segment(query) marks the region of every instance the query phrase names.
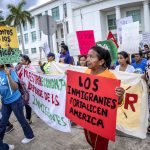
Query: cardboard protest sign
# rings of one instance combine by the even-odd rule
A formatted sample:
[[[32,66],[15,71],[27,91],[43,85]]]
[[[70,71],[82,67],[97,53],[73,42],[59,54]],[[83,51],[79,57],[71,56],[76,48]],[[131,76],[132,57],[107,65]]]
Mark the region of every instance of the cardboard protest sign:
[[[115,88],[120,85],[120,81],[118,80],[91,75],[89,75],[77,72],[72,71],[68,71],[67,74],[67,87],[66,92],[67,90],[66,101],[66,116],[72,121],[86,129],[101,136],[110,140],[115,141],[116,121],[117,106],[118,102],[118,98],[115,93]],[[109,87],[109,93],[108,90],[108,85]]]
[[[143,49],[144,49],[144,45],[147,44],[150,48],[150,33],[146,32],[142,34],[142,39],[140,43],[140,48]]]
[[[139,45],[140,41],[139,28],[139,22],[133,22],[135,23],[130,23],[123,26],[122,27],[122,48],[121,46],[122,51],[125,51],[130,54],[139,53]]]
[[[116,64],[117,59],[118,55],[118,51],[116,46],[114,42],[111,40],[104,40],[106,41],[101,41],[97,42],[97,45],[102,47],[106,49],[107,50],[109,50],[111,56],[112,62],[112,64]]]
[[[66,38],[67,40],[67,44],[69,48],[69,52],[71,56],[76,56],[80,55],[80,52],[77,40],[77,37],[75,33],[72,33],[68,34]]]
[[[47,124],[57,130],[65,132],[69,132],[71,131],[70,126],[70,121],[65,117],[65,113],[66,89],[66,80],[65,75],[51,76],[40,75],[40,74],[33,72],[29,69],[25,68],[27,69],[23,69],[23,81],[25,82],[30,95],[29,104],[35,113]]]
[[[87,55],[87,54],[89,50],[92,46],[95,46],[96,42],[95,44],[94,31],[92,30],[86,30],[84,31],[76,31],[76,33],[78,41],[80,52],[81,55]]]
[[[117,33],[119,44],[122,44],[122,26],[128,24],[128,23],[132,23],[133,21],[133,20],[132,16],[127,17],[123,18],[122,18],[116,21],[117,27]]]
[[[11,64],[19,61],[20,57],[20,53],[18,44],[17,35],[16,28],[12,27],[0,26],[0,64]]]

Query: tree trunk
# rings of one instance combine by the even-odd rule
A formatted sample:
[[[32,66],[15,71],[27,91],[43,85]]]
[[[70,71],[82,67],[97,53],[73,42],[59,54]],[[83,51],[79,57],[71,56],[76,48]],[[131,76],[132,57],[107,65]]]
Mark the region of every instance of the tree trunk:
[[[25,48],[24,43],[23,34],[21,26],[21,24],[19,25],[20,29],[20,33],[22,46],[22,50],[20,51],[24,52]]]

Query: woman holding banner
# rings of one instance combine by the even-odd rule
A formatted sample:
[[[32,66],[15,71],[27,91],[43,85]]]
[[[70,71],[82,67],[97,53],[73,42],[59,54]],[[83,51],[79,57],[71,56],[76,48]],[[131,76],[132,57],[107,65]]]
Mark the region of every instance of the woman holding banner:
[[[108,51],[104,49],[103,48],[98,46],[93,46],[89,51],[87,57],[87,65],[89,69],[85,72],[88,74],[96,75],[109,78],[116,79],[115,75],[108,70],[110,68],[111,62],[111,57]],[[108,148],[108,144],[109,140],[102,137],[98,135],[87,130],[83,130],[85,131],[85,135],[88,142],[91,146],[92,146],[93,150],[107,150]],[[124,93],[124,89],[120,87],[116,87],[115,92],[119,99],[119,103],[121,103],[123,98]]]
[[[21,69],[23,65],[28,68],[32,70],[33,71],[35,71],[35,68],[29,64],[31,64],[31,62],[30,58],[26,55],[22,55],[21,61],[16,67],[16,69],[15,67],[17,73],[19,77],[19,83],[21,84],[22,88],[22,89],[26,89],[24,90],[18,89],[20,90],[22,95],[27,95],[22,97],[25,107],[26,111],[26,118],[29,124],[33,123],[32,122],[31,117],[32,113],[32,109],[31,108],[28,104],[29,99],[29,95],[28,91],[27,91],[24,83],[21,78],[19,74],[21,72],[22,75]],[[19,87],[20,89],[20,86]]]
[[[22,141],[23,145],[24,144],[28,143],[34,139],[34,135],[32,130],[25,118],[23,112],[23,105],[22,101],[21,94],[18,89],[18,79],[17,75],[15,71],[7,68],[3,65],[0,65],[0,94],[2,97],[2,118],[0,124],[0,143],[4,144],[2,143],[3,140],[7,124],[10,117],[12,111],[13,111],[17,119],[21,125],[24,132],[25,137]]]

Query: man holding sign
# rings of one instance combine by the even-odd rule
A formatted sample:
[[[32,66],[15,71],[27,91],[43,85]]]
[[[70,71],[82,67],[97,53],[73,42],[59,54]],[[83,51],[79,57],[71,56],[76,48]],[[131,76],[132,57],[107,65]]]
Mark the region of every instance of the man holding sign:
[[[115,79],[115,77],[108,69],[111,63],[111,59],[110,55],[108,51],[98,46],[94,46],[89,50],[87,58],[87,64],[89,69],[85,72],[95,76],[88,76],[84,74],[79,73],[75,73],[68,71],[67,84],[67,94],[66,111],[66,115],[69,119],[85,128],[85,132],[86,138],[90,145],[92,146],[93,150],[107,150],[108,146],[108,141],[111,140],[115,141],[116,118],[116,114],[118,102],[118,97],[121,104],[124,91],[124,89],[120,87],[120,81]],[[108,82],[109,84],[109,88],[110,92],[108,92]],[[74,81],[74,84],[71,82]]]

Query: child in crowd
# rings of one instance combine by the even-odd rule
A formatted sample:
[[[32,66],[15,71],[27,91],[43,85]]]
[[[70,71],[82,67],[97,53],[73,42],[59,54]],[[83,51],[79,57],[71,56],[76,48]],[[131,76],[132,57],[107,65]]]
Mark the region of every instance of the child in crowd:
[[[23,89],[24,89],[26,88],[26,87],[22,79],[20,77],[19,82],[21,85],[21,87],[20,87],[19,85],[19,87],[22,95],[26,95],[21,98],[23,98],[24,106],[25,104],[26,114],[26,118],[29,124],[33,123],[32,122],[31,118],[32,114],[32,110],[30,106],[28,105],[29,97],[29,93],[26,91],[28,90],[22,90],[22,88],[21,88],[22,87],[24,87]],[[30,58],[26,55],[22,55],[21,57],[21,61],[16,67],[16,71],[19,77],[19,72],[21,71],[21,67],[24,66],[27,68],[32,69],[30,70],[35,71],[35,69],[32,65],[31,67],[31,62]]]
[[[79,55],[78,58],[78,66],[81,66],[86,67],[87,66],[86,57],[87,59],[86,55]]]

